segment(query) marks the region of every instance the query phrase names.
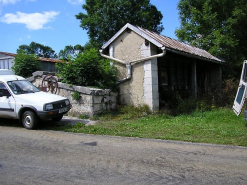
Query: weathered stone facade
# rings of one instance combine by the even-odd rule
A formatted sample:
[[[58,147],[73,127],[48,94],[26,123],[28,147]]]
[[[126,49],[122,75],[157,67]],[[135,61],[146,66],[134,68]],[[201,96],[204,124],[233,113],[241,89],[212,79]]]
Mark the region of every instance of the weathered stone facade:
[[[116,108],[117,100],[117,93],[115,93],[108,89],[102,90],[104,89],[89,88],[87,87],[70,85],[60,82],[58,82],[58,89],[56,93],[57,94],[64,97],[67,97],[70,101],[72,105],[72,109],[69,111],[69,115],[73,116],[86,115],[90,116],[91,117],[96,114],[100,113],[103,111],[109,111]],[[37,87],[41,88],[43,78],[48,74],[54,75],[54,74],[41,71],[36,71],[38,72],[33,73],[33,76],[27,79],[31,82]],[[77,101],[73,99],[73,93],[78,92],[80,97]]]
[[[130,80],[123,83],[119,85],[120,91],[119,90],[120,102],[122,104],[135,106],[147,104],[151,110],[155,111],[159,109],[158,79],[158,74],[157,59],[156,58],[135,64],[132,64],[132,76]],[[148,42],[137,34],[135,32],[127,30],[120,35],[112,44],[114,48],[113,55],[112,57],[114,57],[126,62],[126,64],[130,63],[135,60],[147,57],[156,54],[156,47],[152,44]],[[118,69],[119,73],[119,78],[126,78],[127,73],[126,66],[119,63],[115,63],[115,65]]]

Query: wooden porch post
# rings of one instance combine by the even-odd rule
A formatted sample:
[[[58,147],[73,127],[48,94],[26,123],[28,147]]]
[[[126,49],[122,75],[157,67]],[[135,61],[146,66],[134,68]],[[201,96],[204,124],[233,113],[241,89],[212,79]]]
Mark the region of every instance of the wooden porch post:
[[[196,61],[194,60],[192,64],[192,88],[194,91],[194,96],[197,97],[197,80],[196,65]]]

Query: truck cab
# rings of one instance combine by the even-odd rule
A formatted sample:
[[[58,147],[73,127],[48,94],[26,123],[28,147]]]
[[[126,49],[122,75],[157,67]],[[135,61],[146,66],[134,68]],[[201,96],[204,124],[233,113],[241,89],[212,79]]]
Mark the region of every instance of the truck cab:
[[[8,70],[0,70],[0,117],[5,118],[18,119],[22,123],[25,128],[30,129],[36,129],[40,121],[40,120],[44,120],[51,119],[55,121],[60,121],[64,115],[72,108],[70,102],[67,98],[57,95],[48,93],[41,91],[26,79],[20,76],[15,75],[12,71]]]

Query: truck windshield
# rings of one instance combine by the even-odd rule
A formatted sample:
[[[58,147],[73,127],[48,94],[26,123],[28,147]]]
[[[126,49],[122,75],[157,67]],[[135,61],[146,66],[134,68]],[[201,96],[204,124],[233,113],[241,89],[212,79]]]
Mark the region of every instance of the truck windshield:
[[[9,81],[8,84],[10,88],[14,94],[18,94],[33,93],[41,91],[31,83],[29,81],[25,80],[22,80],[18,81]]]

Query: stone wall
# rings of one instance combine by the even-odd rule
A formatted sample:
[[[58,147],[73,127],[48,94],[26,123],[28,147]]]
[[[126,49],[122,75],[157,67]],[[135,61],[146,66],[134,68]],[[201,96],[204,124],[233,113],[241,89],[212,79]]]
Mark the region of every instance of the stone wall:
[[[61,82],[58,82],[58,88],[56,94],[61,95],[59,96],[67,97],[70,101],[72,105],[72,109],[69,111],[69,115],[73,116],[86,115],[90,116],[91,117],[96,114],[98,114],[104,111],[110,111],[116,108],[117,100],[117,93],[112,92],[110,89],[101,89],[91,88],[80,86],[69,85]],[[32,77],[28,78],[28,80],[34,84],[37,87],[41,88],[42,86],[42,81],[45,76],[49,74],[54,75],[54,73],[50,73],[42,71],[36,71],[38,72],[34,72]],[[78,92],[80,96],[78,100],[73,100],[73,95],[76,91]],[[55,75],[54,77],[59,81],[59,80]]]

